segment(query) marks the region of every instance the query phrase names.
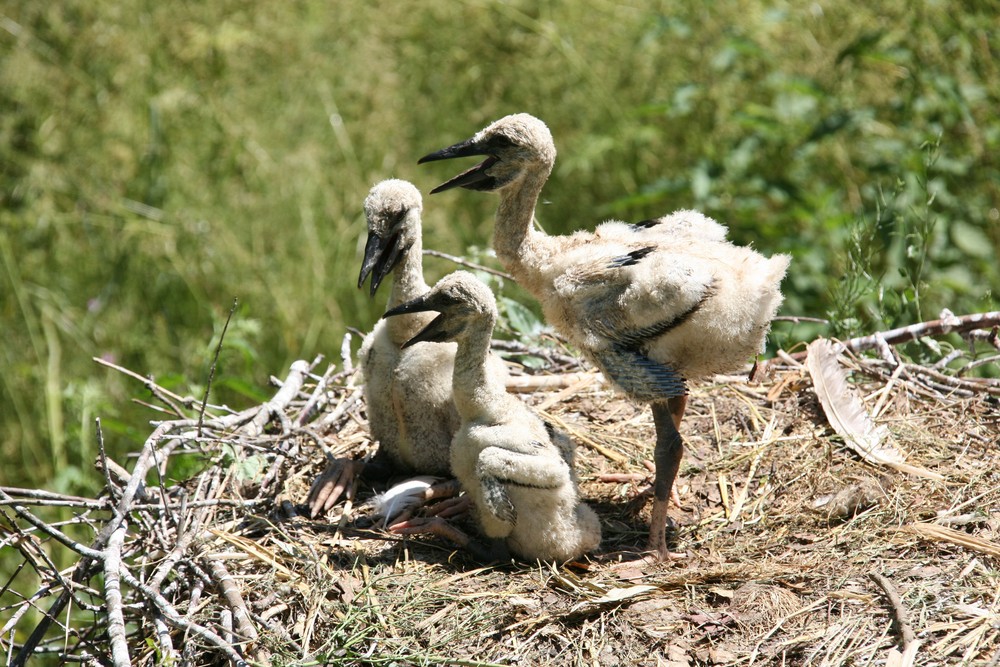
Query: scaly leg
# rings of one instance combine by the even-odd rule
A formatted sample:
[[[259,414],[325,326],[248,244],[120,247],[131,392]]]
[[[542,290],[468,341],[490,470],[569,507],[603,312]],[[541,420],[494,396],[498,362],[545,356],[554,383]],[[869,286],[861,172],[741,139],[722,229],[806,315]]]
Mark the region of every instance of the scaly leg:
[[[654,486],[654,497],[650,527],[649,548],[662,560],[670,558],[666,540],[666,529],[668,518],[668,501],[671,495],[683,452],[683,442],[678,429],[686,404],[686,396],[672,397],[665,402],[657,402],[651,404],[657,437],[654,453],[654,460],[656,468]]]

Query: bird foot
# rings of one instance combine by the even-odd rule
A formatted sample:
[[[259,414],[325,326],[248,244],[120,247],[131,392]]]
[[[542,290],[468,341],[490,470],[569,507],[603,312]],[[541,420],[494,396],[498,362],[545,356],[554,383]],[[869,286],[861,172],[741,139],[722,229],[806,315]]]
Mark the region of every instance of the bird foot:
[[[425,516],[439,516],[443,518],[452,518],[463,515],[471,505],[471,501],[465,496],[459,497],[461,486],[457,479],[451,479],[431,485],[424,490],[420,500],[408,506],[402,511],[397,514],[386,517],[387,522],[398,524],[409,520],[415,516],[419,510],[423,507]],[[431,505],[427,504],[436,500],[440,501]]]
[[[391,532],[406,535],[426,534],[433,535],[447,539],[462,547],[467,546],[471,539],[468,535],[439,516],[430,517],[415,517],[395,522],[387,528]]]
[[[405,535],[428,534],[449,540],[468,552],[477,560],[483,562],[502,562],[510,559],[510,557],[503,540],[488,540],[485,545],[475,540],[440,516],[418,517],[395,523],[388,528],[392,532]]]
[[[471,499],[466,495],[448,498],[443,500],[425,508],[425,514],[429,516],[435,516],[447,519],[462,516],[468,512],[472,505]]]
[[[648,551],[644,552],[633,552],[636,557],[623,557],[619,561],[611,563],[607,566],[607,570],[622,572],[626,571],[633,572],[632,576],[626,576],[626,578],[636,578],[642,576],[642,569],[644,568],[686,559],[688,555],[684,553],[666,551],[664,554],[657,551]]]
[[[316,478],[311,487],[306,502],[309,508],[310,519],[332,508],[342,496],[348,499],[353,498],[354,490],[353,483],[365,464],[361,462],[346,458],[336,458],[330,460],[325,470]]]

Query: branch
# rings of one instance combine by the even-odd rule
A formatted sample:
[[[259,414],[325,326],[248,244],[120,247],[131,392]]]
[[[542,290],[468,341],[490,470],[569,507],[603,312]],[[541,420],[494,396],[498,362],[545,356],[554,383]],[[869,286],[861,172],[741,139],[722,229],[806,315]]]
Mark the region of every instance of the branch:
[[[310,370],[308,362],[300,359],[292,363],[289,373],[281,387],[270,400],[261,406],[249,423],[243,429],[249,436],[254,437],[261,434],[272,416],[283,412],[288,405],[297,395],[301,389],[306,375]]]
[[[203,638],[224,653],[228,659],[232,661],[236,667],[248,667],[248,663],[242,658],[232,645],[224,641],[219,635],[208,629],[181,616],[165,597],[136,579],[126,571],[122,571],[121,576],[131,587],[142,592],[157,608],[163,615],[164,620],[170,625]]]
[[[84,584],[92,575],[98,561],[103,560],[103,551],[111,537],[127,514],[150,466],[153,462],[152,449],[169,430],[176,426],[177,422],[162,422],[147,439],[133,469],[132,476],[125,488],[112,518],[98,534],[88,551],[76,566],[72,579],[73,583]],[[11,663],[11,667],[23,667],[27,661],[47,633],[52,624],[65,608],[72,596],[72,592],[67,586],[62,592],[25,642]]]
[[[233,303],[230,309],[214,354],[208,377],[204,394],[199,410],[197,434],[201,438],[205,412],[207,406],[209,395],[221,350],[228,327],[238,304],[238,300],[234,298]]]
[[[252,621],[248,610],[237,585],[223,564],[217,560],[210,560],[209,565],[211,574],[223,596],[232,610],[234,621],[236,625],[236,630],[244,641],[254,641],[258,639],[258,632]],[[261,662],[267,662],[269,657],[264,649],[257,648],[257,659]]]
[[[424,249],[422,254],[445,259],[461,266],[484,272],[509,280],[513,280],[513,277],[508,273],[469,261],[459,257],[435,250]]]
[[[183,412],[175,402],[181,405],[187,405],[191,403],[192,399],[179,396],[155,383],[151,377],[145,377],[139,374],[98,357],[92,357],[93,361],[101,365],[138,380],[155,396],[171,408],[178,417],[184,417]]]
[[[855,352],[877,348],[880,344],[880,337],[885,343],[894,344],[904,343],[925,336],[936,336],[951,333],[962,333],[1000,325],[1000,310],[959,316],[955,316],[947,311],[940,319],[922,322],[866,336],[853,338],[841,343],[845,349]],[[808,354],[803,351],[789,355],[794,359],[801,360]]]
[[[901,636],[902,650],[903,655],[899,664],[912,666],[915,655],[920,643],[916,638],[913,630],[906,618],[906,612],[901,599],[892,582],[882,575],[874,572],[869,574],[870,578],[878,584],[886,595],[892,610],[894,621]]]
[[[129,667],[131,663],[128,646],[123,610],[120,576],[123,566],[121,558],[121,551],[127,530],[127,523],[123,520],[112,534],[105,551],[104,558],[105,585],[108,621],[108,637],[111,649],[111,658],[115,667]]]

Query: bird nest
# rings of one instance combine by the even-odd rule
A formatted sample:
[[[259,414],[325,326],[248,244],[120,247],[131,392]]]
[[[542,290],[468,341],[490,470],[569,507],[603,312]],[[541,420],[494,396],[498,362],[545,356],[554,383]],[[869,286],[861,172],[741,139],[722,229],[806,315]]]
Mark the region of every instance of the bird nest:
[[[23,664],[29,656],[48,656],[52,664],[150,665],[271,664],[639,665],[814,664],[996,664],[1000,656],[1000,455],[998,436],[1000,382],[965,380],[944,369],[905,363],[892,354],[876,359],[856,356],[847,348],[809,347],[809,356],[780,354],[750,383],[742,376],[694,385],[682,430],[687,446],[677,485],[683,507],[672,507],[674,560],[653,565],[635,559],[646,540],[653,426],[649,412],[611,392],[591,370],[568,366],[562,356],[507,343],[506,354],[547,357],[549,372],[514,374],[512,390],[577,441],[582,494],[603,520],[604,538],[600,551],[571,564],[511,563],[484,565],[436,537],[403,537],[353,524],[358,504],[376,492],[362,481],[328,515],[310,519],[302,504],[314,479],[337,457],[364,458],[372,453],[361,391],[350,368],[297,361],[265,404],[238,413],[181,397],[134,373],[167,414],[124,467],[101,455],[105,489],[95,498],[71,497],[39,490],[0,490],[0,545],[15,552],[42,583],[36,591],[19,590],[16,577],[0,588],[0,647],[7,664]]]

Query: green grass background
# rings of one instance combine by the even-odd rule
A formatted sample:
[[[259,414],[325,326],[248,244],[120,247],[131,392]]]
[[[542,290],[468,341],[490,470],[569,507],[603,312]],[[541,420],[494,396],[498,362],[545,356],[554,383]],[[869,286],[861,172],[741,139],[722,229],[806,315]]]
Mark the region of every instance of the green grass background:
[[[128,401],[145,393],[139,384],[90,361],[103,356],[183,394],[200,395],[232,299],[240,300],[223,347],[212,399],[239,408],[261,398],[269,374],[283,375],[292,360],[322,354],[336,361],[346,327],[368,330],[384,306],[355,287],[365,232],[360,203],[371,185],[387,176],[409,179],[425,192],[464,166],[452,163],[416,166],[418,156],[468,137],[494,118],[527,110],[550,124],[560,153],[538,217],[552,233],[591,227],[609,216],[633,221],[692,206],[727,223],[735,241],[794,255],[783,313],[834,318],[830,327],[778,324],[774,339],[785,346],[819,332],[842,335],[933,318],[943,306],[959,313],[997,309],[1000,235],[1000,59],[996,2],[756,2],[545,2],[477,0],[437,3],[288,0],[256,3],[81,0],[9,0],[0,17],[0,483],[82,492],[96,487],[94,418],[101,417],[112,454],[137,449],[157,414]],[[484,259],[497,198],[458,190],[425,199],[425,247]],[[442,259],[426,261],[431,281],[454,268]]]

